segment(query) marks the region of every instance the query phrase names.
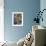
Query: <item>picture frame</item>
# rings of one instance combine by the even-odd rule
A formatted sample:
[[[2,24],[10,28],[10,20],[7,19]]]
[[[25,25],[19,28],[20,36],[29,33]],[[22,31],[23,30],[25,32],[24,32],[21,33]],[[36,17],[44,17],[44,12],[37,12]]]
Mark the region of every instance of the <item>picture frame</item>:
[[[23,26],[23,12],[12,12],[12,26]]]

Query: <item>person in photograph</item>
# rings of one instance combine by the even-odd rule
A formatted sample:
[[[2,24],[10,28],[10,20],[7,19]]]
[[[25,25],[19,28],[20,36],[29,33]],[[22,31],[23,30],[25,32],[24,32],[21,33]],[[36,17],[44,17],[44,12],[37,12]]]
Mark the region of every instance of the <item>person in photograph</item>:
[[[22,22],[22,18],[21,14],[14,14],[14,24],[21,24]]]

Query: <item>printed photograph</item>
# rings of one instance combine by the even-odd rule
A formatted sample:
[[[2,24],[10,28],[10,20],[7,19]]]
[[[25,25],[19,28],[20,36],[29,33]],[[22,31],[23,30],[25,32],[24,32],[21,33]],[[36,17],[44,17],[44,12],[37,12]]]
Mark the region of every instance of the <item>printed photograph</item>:
[[[12,25],[15,26],[23,26],[23,12],[13,12],[12,15]]]

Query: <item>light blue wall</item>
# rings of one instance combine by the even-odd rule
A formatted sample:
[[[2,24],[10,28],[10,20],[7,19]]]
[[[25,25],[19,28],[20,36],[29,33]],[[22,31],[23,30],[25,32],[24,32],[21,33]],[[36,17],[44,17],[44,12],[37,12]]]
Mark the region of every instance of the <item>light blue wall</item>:
[[[43,12],[42,18],[43,16],[43,21],[44,22],[40,21],[40,25],[45,26],[46,28],[46,10]],[[41,10],[46,9],[46,4],[46,0],[41,0],[40,3],[40,10],[43,11]]]
[[[17,41],[21,38],[25,36],[29,31],[31,31],[32,26],[32,22],[35,16],[36,16],[35,12],[39,9],[40,9],[40,1],[38,0],[4,0],[5,4],[4,2],[5,7],[3,8],[5,8],[4,11],[4,28],[5,34],[4,32],[5,38],[5,40],[12,41]],[[21,11],[25,14],[23,16],[24,18],[24,23],[23,27],[13,27],[12,24],[12,13],[14,10],[15,12],[17,11]]]

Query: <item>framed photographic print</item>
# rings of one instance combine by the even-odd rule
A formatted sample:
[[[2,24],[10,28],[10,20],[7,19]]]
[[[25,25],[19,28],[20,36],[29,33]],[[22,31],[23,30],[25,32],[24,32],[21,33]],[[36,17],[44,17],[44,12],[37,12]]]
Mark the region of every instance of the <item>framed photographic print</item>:
[[[12,26],[23,26],[23,12],[12,12]]]

